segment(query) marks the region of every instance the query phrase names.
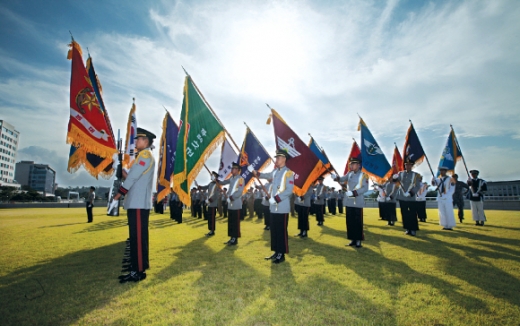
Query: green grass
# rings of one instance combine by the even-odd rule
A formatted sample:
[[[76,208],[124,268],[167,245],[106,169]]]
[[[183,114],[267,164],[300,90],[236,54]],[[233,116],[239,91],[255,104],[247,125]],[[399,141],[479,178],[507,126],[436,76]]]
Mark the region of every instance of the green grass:
[[[237,247],[224,247],[223,242],[228,240],[226,220],[218,219],[216,236],[209,239],[203,236],[207,231],[204,221],[191,218],[185,212],[185,223],[178,225],[170,220],[168,215],[152,215],[150,223],[150,269],[146,280],[136,284],[119,284],[117,279],[127,236],[126,216],[106,217],[104,208],[94,208],[94,223],[87,225],[84,209],[24,209],[0,210],[0,316],[2,325],[54,325],[67,324],[142,325],[146,324],[171,325],[520,325],[520,212],[488,211],[488,225],[475,228],[468,215],[466,224],[460,225],[452,232],[439,230],[437,210],[428,210],[428,223],[422,223],[417,238],[405,236],[400,224],[392,228],[377,218],[377,209],[365,209],[365,233],[367,241],[361,249],[346,247],[344,216],[326,217],[325,227],[316,227],[313,216],[309,239],[299,239],[291,236],[297,233],[297,219],[292,217],[289,222],[290,252],[285,263],[275,265],[262,259],[270,253],[268,232],[263,231],[263,221],[246,219],[242,224],[242,237]]]

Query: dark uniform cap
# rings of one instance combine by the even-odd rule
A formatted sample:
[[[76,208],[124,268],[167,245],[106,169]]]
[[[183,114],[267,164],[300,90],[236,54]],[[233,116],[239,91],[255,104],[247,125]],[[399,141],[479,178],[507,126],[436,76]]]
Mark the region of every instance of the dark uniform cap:
[[[236,162],[233,162],[232,164],[232,168],[236,168],[240,169],[241,167],[239,166],[241,165]]]
[[[437,169],[442,170],[450,170],[445,166],[441,166]]]
[[[291,158],[290,157],[287,151],[288,150],[282,149],[276,151],[275,157],[282,156],[283,156],[287,159]]]
[[[407,157],[404,162],[404,164],[409,164],[414,165],[415,163],[416,162]]]
[[[474,174],[479,174],[479,171],[477,170],[472,170],[468,171],[470,172],[470,174],[476,173]]]
[[[137,127],[137,133],[134,139],[136,139],[140,137],[146,137],[151,141],[156,138],[156,135],[142,128]]]
[[[362,160],[361,161],[361,157],[351,157],[349,161],[351,163],[357,163],[361,164]]]
[[[324,178],[325,177],[321,176],[316,179],[318,180],[324,180]]]

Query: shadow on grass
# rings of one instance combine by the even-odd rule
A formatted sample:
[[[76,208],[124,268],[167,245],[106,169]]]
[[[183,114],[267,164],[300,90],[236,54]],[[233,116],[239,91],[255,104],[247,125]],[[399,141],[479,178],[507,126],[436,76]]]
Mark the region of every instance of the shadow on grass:
[[[77,321],[89,312],[103,307],[126,291],[130,287],[120,286],[117,279],[121,254],[125,244],[121,243],[114,244],[89,250],[84,250],[73,253],[27,268],[18,270],[10,274],[0,277],[0,313],[3,325],[68,325]]]
[[[88,223],[89,227],[75,233],[81,233],[94,232],[103,231],[116,228],[123,227],[127,227],[128,223],[126,217],[126,216],[123,218],[119,217],[119,219],[100,222],[94,222],[90,224],[89,225]]]

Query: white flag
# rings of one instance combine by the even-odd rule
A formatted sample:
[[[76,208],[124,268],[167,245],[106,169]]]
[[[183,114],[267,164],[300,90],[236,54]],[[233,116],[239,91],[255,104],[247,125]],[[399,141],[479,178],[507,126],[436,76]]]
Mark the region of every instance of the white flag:
[[[231,171],[232,163],[238,161],[238,155],[235,151],[231,146],[227,139],[223,142],[220,161],[219,172],[218,170],[220,180],[228,179],[231,175]]]

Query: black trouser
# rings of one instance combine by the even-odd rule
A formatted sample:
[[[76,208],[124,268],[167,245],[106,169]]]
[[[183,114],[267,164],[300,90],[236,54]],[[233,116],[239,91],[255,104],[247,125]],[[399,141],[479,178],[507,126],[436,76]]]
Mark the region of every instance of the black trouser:
[[[384,207],[383,203],[378,201],[379,217],[383,220],[385,220],[385,216]]]
[[[196,217],[195,206],[195,200],[192,199],[191,201],[191,205],[190,209],[191,211],[191,215],[192,217]]]
[[[277,253],[282,253],[284,254],[289,252],[288,239],[287,227],[289,218],[289,214],[280,214],[271,212],[271,224],[270,228],[271,238],[271,250]]]
[[[130,253],[131,267],[132,271],[142,272],[149,267],[149,250],[148,227],[150,210],[146,209],[128,209],[127,212],[128,222],[130,234]]]
[[[364,240],[363,225],[363,209],[355,207],[350,207],[346,206],[346,218],[347,238],[351,240]]]
[[[178,201],[170,201],[170,218],[173,220],[177,221],[178,223],[182,223],[182,204]]]
[[[343,214],[343,203],[341,199],[339,199],[338,202],[338,210],[339,214]]]
[[[309,215],[310,207],[307,207],[298,205],[297,207],[298,219],[298,229],[304,231],[308,231],[309,229]]]
[[[270,226],[270,206],[266,206],[262,205],[264,218],[264,225],[266,226]]]
[[[419,230],[417,215],[417,206],[415,201],[407,201],[399,200],[402,217],[403,227],[405,230],[415,231]]]
[[[309,213],[310,215],[314,215],[316,210],[316,205],[314,204],[314,200],[311,200],[310,212]]]
[[[208,223],[208,230],[213,231],[215,231],[215,224],[217,207],[208,207],[207,217]]]
[[[194,217],[202,218],[202,208],[200,203],[201,202],[197,200],[195,203],[194,208],[195,215]]]
[[[263,218],[263,208],[261,202],[262,204],[262,199],[255,199],[255,209],[257,216],[259,219]]]
[[[316,204],[316,220],[319,222],[323,222],[324,220],[324,207],[325,205]]]
[[[336,215],[336,199],[332,198],[333,199],[329,199],[329,213],[333,214],[331,215]]]
[[[240,229],[241,211],[240,209],[238,210],[229,210],[228,227],[228,236],[235,238],[237,238],[241,236]]]
[[[453,200],[453,204],[454,208],[456,205],[458,208],[458,215],[459,219],[463,219],[464,217],[464,199],[462,198],[458,198],[460,199],[455,199]]]
[[[426,201],[417,201],[416,204],[417,214],[417,218],[420,220],[424,221],[427,219],[426,206]]]
[[[202,213],[204,217],[204,219],[208,219],[207,215],[208,211],[207,207],[208,209],[208,207],[206,203],[204,202],[202,205]]]
[[[92,211],[93,205],[92,205],[88,202],[86,203],[86,207],[88,222],[92,222],[93,220],[93,216]],[[91,205],[91,207],[88,206]]]
[[[228,217],[228,205],[227,201],[224,201],[222,204],[223,213],[223,217],[226,218]]]
[[[379,202],[380,210],[380,214],[383,220],[385,220],[389,222],[393,222],[397,221],[396,212],[396,203],[388,202]]]
[[[242,220],[245,218],[243,217],[247,215],[247,201],[244,201],[242,204],[241,214],[240,219]]]

